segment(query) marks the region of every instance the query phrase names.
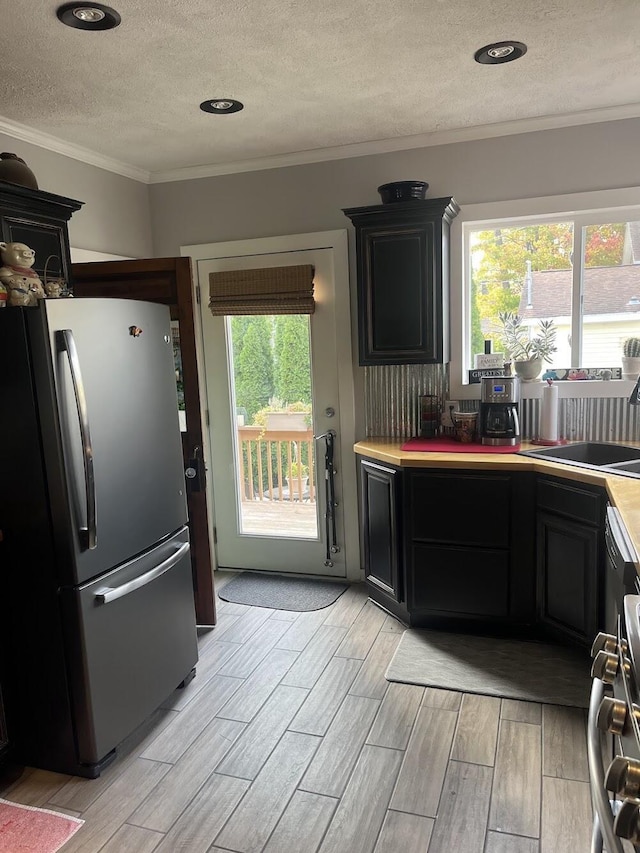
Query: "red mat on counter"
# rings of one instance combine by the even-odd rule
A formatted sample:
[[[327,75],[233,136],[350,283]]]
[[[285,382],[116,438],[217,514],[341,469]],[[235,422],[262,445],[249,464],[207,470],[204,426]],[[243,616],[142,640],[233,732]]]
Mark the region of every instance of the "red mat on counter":
[[[520,449],[520,445],[506,445],[497,446],[483,445],[479,442],[469,443],[462,443],[451,438],[424,438],[416,437],[408,440],[402,445],[401,450],[406,451],[462,453],[515,453]]]

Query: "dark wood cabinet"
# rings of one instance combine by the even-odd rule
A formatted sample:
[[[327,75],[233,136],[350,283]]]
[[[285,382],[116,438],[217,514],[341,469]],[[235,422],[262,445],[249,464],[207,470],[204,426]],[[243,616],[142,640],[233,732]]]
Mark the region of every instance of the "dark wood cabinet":
[[[404,580],[402,566],[401,539],[401,469],[362,459],[360,467],[364,557],[366,580],[371,597],[394,614],[406,620],[408,614],[404,605]]]
[[[356,234],[359,346],[360,365],[435,363],[446,363],[449,358],[448,325],[449,255],[449,227],[460,209],[452,197],[346,209],[342,212],[354,222]]]
[[[6,722],[4,712],[4,708],[1,685],[0,687],[0,766],[5,762],[9,751],[9,740],[6,726]]]
[[[524,636],[531,635],[588,647],[599,630],[604,630],[604,524],[607,494],[603,488],[528,472],[442,468],[397,467],[361,457],[361,511],[366,579],[370,598],[413,627],[439,627],[456,630],[482,624]]]
[[[533,533],[530,522],[533,512],[533,481],[529,473],[512,473],[407,469],[405,473],[404,501],[407,508],[405,526],[404,546],[406,554],[407,602],[412,624],[427,625],[435,618],[455,617],[460,620],[498,621],[526,625],[534,622],[535,571],[533,559]]]
[[[23,242],[35,251],[35,262],[33,267],[44,283],[46,279],[63,278],[68,285],[70,281],[70,255],[68,233],[68,222],[74,212],[80,209],[83,203],[75,200],[50,193],[0,181],[0,230],[2,242]]]
[[[606,494],[604,489],[540,476],[537,489],[537,584],[538,616],[547,633],[588,647],[598,631],[603,629],[604,563],[604,521],[606,510]]]
[[[548,626],[586,645],[591,643],[598,630],[598,568],[599,532],[594,528],[553,515],[542,512],[538,513],[537,526],[540,618]]]
[[[535,619],[534,506],[534,475],[526,473],[475,472],[468,470],[400,468],[360,458],[361,511],[366,579],[370,598],[412,626],[424,627],[448,620],[530,625]]]

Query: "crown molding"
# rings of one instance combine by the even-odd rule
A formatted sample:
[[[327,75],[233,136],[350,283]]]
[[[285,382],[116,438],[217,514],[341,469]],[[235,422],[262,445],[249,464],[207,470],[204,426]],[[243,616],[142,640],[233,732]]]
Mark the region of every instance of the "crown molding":
[[[581,125],[599,123],[640,117],[640,104],[625,105],[554,116],[535,117],[484,125],[414,135],[312,150],[220,164],[204,165],[152,172],[150,179],[151,184],[199,179],[237,173],[287,167],[436,146]]]
[[[0,132],[16,139],[71,158],[79,161],[146,184],[150,183],[150,172],[132,165],[124,163],[98,153],[92,150],[66,141],[51,135],[12,121],[0,116]]]
[[[621,120],[640,117],[640,103],[552,116],[535,117],[497,123],[338,146],[284,154],[226,163],[194,166],[152,172],[111,158],[0,116],[0,132],[17,139],[145,184],[152,184],[192,180],[238,173],[289,167],[456,143],[590,124]]]

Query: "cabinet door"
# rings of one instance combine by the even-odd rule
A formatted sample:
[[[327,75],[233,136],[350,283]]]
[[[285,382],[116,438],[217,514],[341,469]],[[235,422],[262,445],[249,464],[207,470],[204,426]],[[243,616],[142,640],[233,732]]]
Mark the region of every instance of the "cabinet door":
[[[7,754],[9,745],[4,714],[4,709],[3,705],[2,692],[0,687],[0,764],[2,763]]]
[[[460,211],[453,197],[343,209],[356,227],[359,340],[360,365],[444,363],[448,360],[448,304],[449,230],[451,221]]]
[[[392,363],[425,363],[442,361],[442,332],[441,299],[436,286],[436,272],[434,246],[434,222],[428,222],[415,226],[411,225],[364,227],[359,235],[359,325],[360,363],[364,365]]]
[[[471,548],[413,543],[409,557],[409,611],[448,616],[503,619],[509,617],[509,552],[505,550]]]
[[[590,644],[599,627],[598,598],[600,552],[599,543],[599,533],[597,529],[551,514],[539,512],[537,524],[538,562],[538,598],[541,620],[556,633],[569,637],[586,645]]]
[[[403,598],[400,569],[399,536],[398,480],[400,473],[396,470],[369,461],[361,460],[361,469],[362,511],[365,569],[367,582],[373,585],[398,602]]]
[[[74,212],[80,209],[82,202],[50,193],[0,181],[0,224],[1,240],[8,242],[23,242],[35,251],[35,261],[33,267],[43,281],[62,278],[69,285],[70,254],[67,223]]]

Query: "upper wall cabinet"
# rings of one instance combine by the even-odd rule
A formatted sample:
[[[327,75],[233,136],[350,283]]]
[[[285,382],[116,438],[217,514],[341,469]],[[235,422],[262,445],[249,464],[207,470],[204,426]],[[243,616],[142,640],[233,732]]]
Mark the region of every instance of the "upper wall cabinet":
[[[451,222],[459,212],[459,206],[451,197],[346,209],[342,212],[353,221],[356,232],[359,340],[359,361],[361,365],[443,363],[449,361],[448,320],[449,255],[449,231]]]
[[[79,201],[40,190],[36,190],[0,180],[0,232],[2,241],[24,243],[35,251],[35,262],[33,267],[44,283],[46,279],[62,279],[69,284],[70,254],[68,232],[68,222],[74,212],[80,209],[83,203]]]

